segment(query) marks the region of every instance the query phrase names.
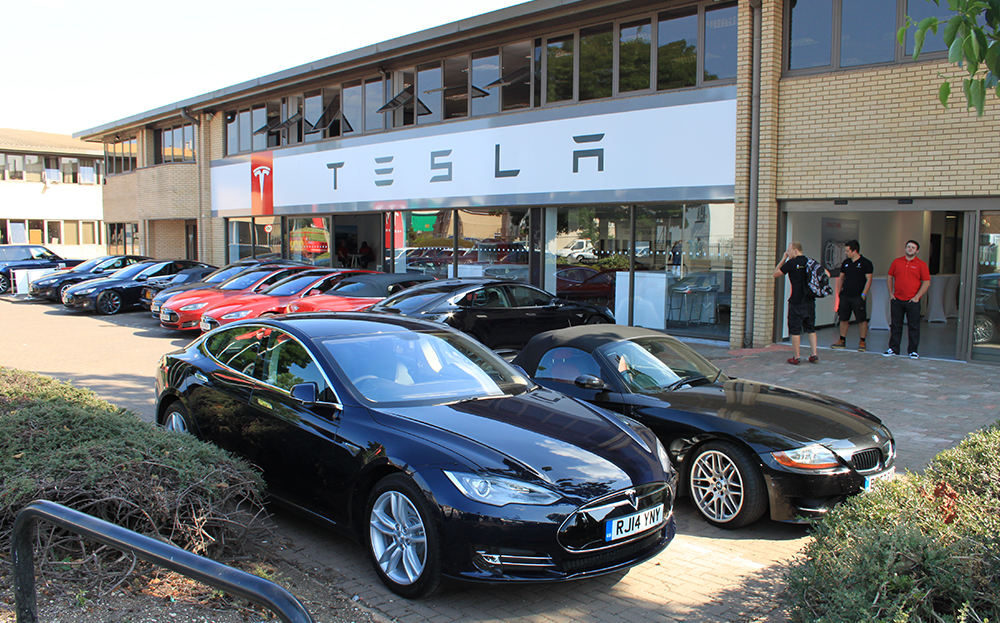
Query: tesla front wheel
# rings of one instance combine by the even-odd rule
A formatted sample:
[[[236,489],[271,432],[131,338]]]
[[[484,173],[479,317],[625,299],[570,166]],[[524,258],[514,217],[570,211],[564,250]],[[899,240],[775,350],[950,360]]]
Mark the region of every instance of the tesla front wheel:
[[[10,282],[6,275],[0,274],[0,294],[6,293],[10,285]]]
[[[394,592],[406,598],[415,599],[429,596],[440,588],[441,579],[439,539],[426,498],[407,475],[393,474],[382,479],[373,490],[369,499],[366,516],[368,520],[367,543],[373,565],[383,583]]]
[[[692,458],[689,470],[689,491],[697,509],[710,524],[726,529],[736,529],[757,521],[766,510],[767,499],[763,477],[746,453],[732,443],[721,441],[712,441],[699,448]]]
[[[119,312],[123,304],[120,296],[117,292],[109,290],[103,293],[98,297],[96,306],[98,311],[102,314],[107,315],[113,315]]]
[[[77,284],[75,283],[65,283],[60,287],[59,292],[58,300],[62,302],[65,298],[67,290]]]
[[[169,431],[185,434],[191,434],[191,428],[187,412],[183,405],[178,401],[174,401],[167,408],[161,420],[161,424],[163,428]]]

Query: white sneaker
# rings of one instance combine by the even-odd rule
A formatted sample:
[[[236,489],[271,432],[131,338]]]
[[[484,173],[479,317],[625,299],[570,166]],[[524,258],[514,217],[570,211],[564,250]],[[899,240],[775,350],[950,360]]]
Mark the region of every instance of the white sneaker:
[[[883,356],[887,357],[891,357],[897,354],[891,349],[887,349],[883,354]]]
[[[909,352],[909,357],[912,359],[919,359],[919,354],[916,352],[911,352],[910,354]]]

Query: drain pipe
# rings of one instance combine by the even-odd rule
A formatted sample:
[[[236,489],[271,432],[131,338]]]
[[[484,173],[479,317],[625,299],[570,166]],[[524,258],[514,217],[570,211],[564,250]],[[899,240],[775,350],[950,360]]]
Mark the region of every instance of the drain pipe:
[[[757,272],[757,240],[759,165],[760,119],[760,106],[762,6],[761,0],[750,0],[753,22],[753,44],[751,133],[748,208],[747,282],[745,305],[745,326],[743,338],[743,348],[753,348],[755,291]]]
[[[186,108],[181,108],[180,113],[181,117],[195,125],[200,127],[201,121],[190,114]]]

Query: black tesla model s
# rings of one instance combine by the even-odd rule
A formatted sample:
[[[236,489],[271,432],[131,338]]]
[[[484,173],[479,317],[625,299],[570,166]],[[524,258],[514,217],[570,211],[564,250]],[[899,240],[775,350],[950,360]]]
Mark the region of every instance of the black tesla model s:
[[[562,581],[626,569],[659,553],[674,536],[673,498],[676,478],[664,449],[650,430],[631,420],[536,385],[484,346],[447,327],[426,321],[364,313],[290,315],[242,321],[206,333],[186,348],[162,357],[156,375],[157,421],[169,429],[193,434],[242,456],[260,467],[272,498],[355,536],[365,545],[377,574],[390,589],[410,599],[432,594],[444,578],[489,582]]]
[[[731,378],[681,341],[651,329],[614,325],[556,330],[535,336],[513,361],[538,383],[599,406],[639,420],[659,436],[679,472],[682,486],[706,520],[721,528],[738,528],[756,521],[769,509],[773,520],[797,522],[820,516],[847,497],[894,475],[895,445],[893,436],[877,417],[858,407],[824,395]]]

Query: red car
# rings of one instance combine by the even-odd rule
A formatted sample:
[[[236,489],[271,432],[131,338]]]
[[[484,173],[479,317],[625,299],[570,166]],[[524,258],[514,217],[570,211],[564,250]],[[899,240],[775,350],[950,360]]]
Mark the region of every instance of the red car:
[[[386,297],[418,283],[435,280],[431,276],[400,273],[376,273],[356,275],[342,280],[325,294],[305,297],[288,304],[286,313],[341,311],[358,311],[363,310]]]
[[[345,278],[360,274],[374,274],[374,271],[323,268],[303,271],[287,277],[259,293],[250,293],[224,300],[214,306],[205,308],[200,319],[200,329],[207,331],[237,320],[255,318],[259,316],[284,313],[287,305],[300,298],[325,293]]]
[[[601,305],[609,306],[613,303],[615,296],[615,270],[599,271],[588,267],[574,266],[558,270],[556,274],[556,290],[557,296],[569,300],[583,301]]]
[[[160,324],[165,328],[177,330],[198,330],[201,316],[204,310],[217,304],[226,299],[263,290],[294,273],[311,268],[306,265],[262,265],[258,267],[246,270],[216,286],[192,290],[178,294],[163,304],[159,312]]]

